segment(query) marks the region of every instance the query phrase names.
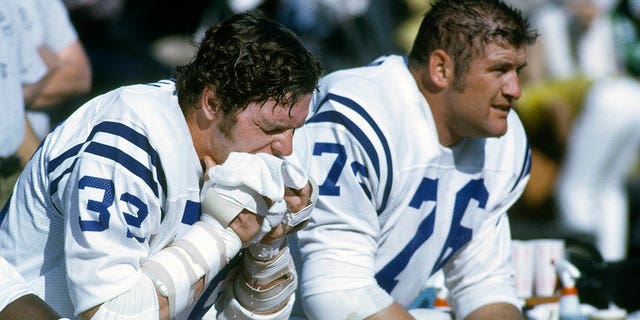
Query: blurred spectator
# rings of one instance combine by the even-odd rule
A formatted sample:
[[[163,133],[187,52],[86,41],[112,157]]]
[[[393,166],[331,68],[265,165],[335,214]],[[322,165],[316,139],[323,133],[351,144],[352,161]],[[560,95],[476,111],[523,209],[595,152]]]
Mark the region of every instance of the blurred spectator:
[[[25,99],[32,99],[38,92],[41,86],[38,81],[44,77],[47,71],[46,66],[39,56],[35,46],[24,34],[23,21],[18,18],[17,1],[0,1],[0,27],[3,31],[0,35],[0,103],[3,113],[0,119],[0,173],[1,185],[6,185],[4,178],[12,175],[20,169],[20,159],[17,152],[25,133]]]
[[[27,113],[29,121],[21,149],[21,159],[24,165],[41,141],[48,132],[50,128],[49,112],[68,99],[88,93],[91,86],[91,67],[87,56],[68,15],[66,8],[61,0],[20,0],[18,4],[19,15],[23,21],[26,30],[25,34],[37,46],[41,57],[49,69],[49,74],[37,95],[33,96],[27,104]]]
[[[622,0],[613,12],[613,17],[617,54],[614,55],[624,68],[625,73],[617,77],[610,77],[595,83],[587,95],[583,109],[576,119],[561,172],[558,179],[557,194],[563,226],[574,232],[590,234],[594,236],[596,245],[605,260],[612,261],[624,260],[627,256],[629,229],[629,196],[627,192],[628,179],[640,150],[640,84],[638,80],[639,73],[637,68],[640,56],[637,49],[640,45],[639,29],[640,7],[638,1]]]
[[[529,66],[523,79],[523,90],[521,99],[517,103],[516,108],[527,130],[532,148],[533,163],[531,173],[532,177],[522,197],[516,205],[516,214],[553,222],[558,214],[554,191],[556,179],[562,163],[568,136],[574,119],[583,107],[583,100],[592,83],[596,79],[617,73],[617,65],[614,59],[612,28],[606,14],[607,7],[598,3],[602,0],[569,0],[565,1],[547,0],[538,2],[538,6],[527,8],[533,25],[541,35],[528,60]]]
[[[180,35],[186,38],[195,32],[206,8],[211,4],[220,1],[196,0],[188,0],[177,2],[169,0],[64,0],[81,41],[84,46],[92,66],[93,76],[93,86],[89,96],[94,96],[118,86],[136,83],[152,82],[158,79],[171,77],[173,67],[159,62],[152,49],[155,41],[167,35]],[[55,120],[60,121],[66,118],[81,103],[75,103],[58,112]]]
[[[549,218],[556,227],[552,231],[554,235],[576,236],[592,240],[605,259],[610,261],[624,259],[627,251],[629,200],[626,192],[627,182],[640,142],[640,117],[640,89],[637,82],[625,76],[629,62],[623,58],[634,50],[619,51],[628,47],[617,41],[630,36],[617,37],[613,30],[620,30],[619,18],[611,19],[614,2],[607,0],[569,0],[562,2],[550,1],[532,11],[532,20],[541,35],[538,47],[531,56],[529,77],[517,106],[530,138],[533,152],[532,177],[522,198],[516,206],[522,214],[537,218]],[[621,7],[616,7],[615,13],[619,13]]]

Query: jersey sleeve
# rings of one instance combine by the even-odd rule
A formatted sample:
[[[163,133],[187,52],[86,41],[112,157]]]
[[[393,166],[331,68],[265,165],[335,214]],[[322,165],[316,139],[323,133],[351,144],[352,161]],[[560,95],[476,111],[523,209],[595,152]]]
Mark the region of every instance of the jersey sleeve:
[[[149,254],[149,241],[158,230],[163,213],[161,203],[162,191],[156,174],[157,156],[154,148],[139,130],[127,123],[105,121],[94,127],[87,141],[67,151],[60,157],[69,157],[66,171],[54,171],[58,178],[53,180],[52,189],[55,205],[65,217],[65,258],[70,296],[75,306],[75,312],[79,313],[119,295],[133,286],[137,281],[141,263]],[[56,164],[58,160],[53,160],[50,165]]]
[[[319,184],[319,198],[308,227],[298,233],[303,263],[301,278],[301,293],[303,297],[320,293],[361,288],[376,285],[374,260],[380,231],[378,212],[381,202],[379,188],[384,185],[386,170],[384,149],[381,147],[383,138],[380,131],[359,103],[346,97],[330,93],[314,103],[321,105],[302,130],[307,151],[296,149],[296,152],[308,152],[309,173]]]
[[[456,318],[464,318],[475,309],[487,304],[499,302],[504,302],[519,306],[513,282],[513,270],[510,260],[510,238],[508,218],[504,214],[494,225],[485,227],[443,267],[447,287],[450,291],[449,302],[456,314]]]

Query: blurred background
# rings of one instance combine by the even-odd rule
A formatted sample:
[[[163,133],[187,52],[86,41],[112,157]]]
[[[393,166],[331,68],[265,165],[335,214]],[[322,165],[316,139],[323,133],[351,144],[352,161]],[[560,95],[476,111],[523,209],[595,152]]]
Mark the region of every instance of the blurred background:
[[[571,139],[580,139],[571,132],[597,80],[625,77],[635,79],[640,61],[625,60],[625,50],[633,52],[637,20],[634,10],[640,11],[640,0],[507,0],[530,18],[531,25],[541,34],[537,44],[529,51],[528,66],[522,74],[523,94],[516,107],[527,129],[533,153],[532,177],[526,192],[510,213],[514,238],[573,236],[595,242],[594,228],[574,223],[567,216],[593,215],[592,221],[607,220],[611,211],[624,211],[625,218],[617,216],[610,219],[626,220],[622,230],[611,231],[626,234],[624,256],[640,256],[640,221],[638,217],[640,194],[640,177],[637,156],[640,146],[633,144],[638,133],[626,132],[615,142],[607,141],[607,145],[618,143],[617,148],[607,148],[613,152],[633,151],[617,174],[614,191],[591,190],[562,196],[558,187]],[[203,32],[210,26],[236,12],[254,8],[259,8],[297,33],[308,48],[320,57],[327,72],[342,68],[365,65],[382,54],[407,54],[423,14],[429,7],[427,0],[184,0],[179,2],[168,0],[65,0],[70,16],[89,57],[93,71],[93,84],[91,93],[67,102],[52,112],[52,122],[60,122],[88,98],[122,85],[154,81],[171,76],[174,67],[189,61]],[[609,210],[607,206],[590,202],[594,198],[604,198],[606,192],[619,194],[609,197],[626,203]],[[621,125],[594,124],[592,130],[612,131]],[[570,198],[583,203],[580,210],[564,204]],[[608,154],[611,158],[605,171],[612,171],[615,154]],[[605,148],[591,140],[593,150]],[[612,102],[625,104],[623,95]],[[611,178],[598,177],[602,184]],[[620,252],[612,258],[621,259]],[[610,115],[617,113],[611,106]]]
[[[531,26],[541,34],[538,42],[529,52],[528,65],[522,74],[522,96],[515,107],[527,130],[533,158],[530,182],[523,196],[510,212],[513,239],[560,238],[595,249],[589,260],[612,264],[640,258],[640,88],[637,82],[640,71],[640,0],[507,0],[530,18]],[[258,8],[296,32],[306,46],[321,59],[326,73],[341,68],[365,65],[382,54],[407,54],[423,14],[430,5],[424,0],[64,0],[70,17],[89,58],[93,74],[93,85],[90,93],[69,100],[50,111],[52,126],[62,121],[79,106],[90,98],[123,85],[148,82],[170,77],[175,66],[189,62],[205,29],[236,12]],[[16,175],[1,184],[0,205],[7,200]]]

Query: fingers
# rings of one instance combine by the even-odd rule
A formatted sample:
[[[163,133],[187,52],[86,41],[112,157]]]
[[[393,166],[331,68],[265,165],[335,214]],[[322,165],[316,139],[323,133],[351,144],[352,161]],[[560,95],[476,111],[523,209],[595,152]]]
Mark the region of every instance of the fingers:
[[[243,244],[243,245],[247,245],[259,231],[262,225],[262,221],[264,218],[249,211],[245,209],[233,219],[230,225],[229,225],[240,238]]]
[[[286,236],[289,232],[290,227],[286,224],[280,223],[271,229],[271,231],[264,236],[261,241],[262,242],[266,244],[270,244],[275,242],[280,239]]]
[[[308,224],[308,220],[305,221],[295,226],[290,226],[286,224],[282,223],[279,224],[275,227],[268,233],[264,237],[261,242],[268,244],[273,243],[280,239],[296,232],[304,228]]]
[[[217,164],[213,159],[213,158],[209,156],[205,156],[203,160],[203,161],[205,165],[205,172],[206,172]]]
[[[285,190],[285,194],[284,198],[288,205],[291,212],[297,212],[301,210],[309,204],[311,197],[312,191],[311,184],[307,183],[303,189],[298,190],[286,187]]]

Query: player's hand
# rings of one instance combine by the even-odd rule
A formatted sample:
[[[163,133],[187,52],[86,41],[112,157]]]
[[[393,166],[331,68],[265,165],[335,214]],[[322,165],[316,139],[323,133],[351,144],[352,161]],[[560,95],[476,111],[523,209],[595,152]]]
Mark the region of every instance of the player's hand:
[[[311,201],[312,189],[311,184],[307,183],[303,189],[298,190],[291,188],[285,187],[285,193],[284,200],[286,201],[290,211],[295,214],[309,205]],[[284,223],[279,224],[273,228],[265,236],[262,240],[263,243],[273,243],[286,236],[297,231],[306,225],[306,221],[296,226],[290,226]]]
[[[252,212],[244,209],[232,220],[229,226],[240,238],[244,247],[257,235],[261,228],[263,217],[255,214]],[[210,157],[206,155],[203,161],[205,165],[205,172],[208,172],[210,168],[218,164]],[[205,179],[209,178],[205,173]]]

